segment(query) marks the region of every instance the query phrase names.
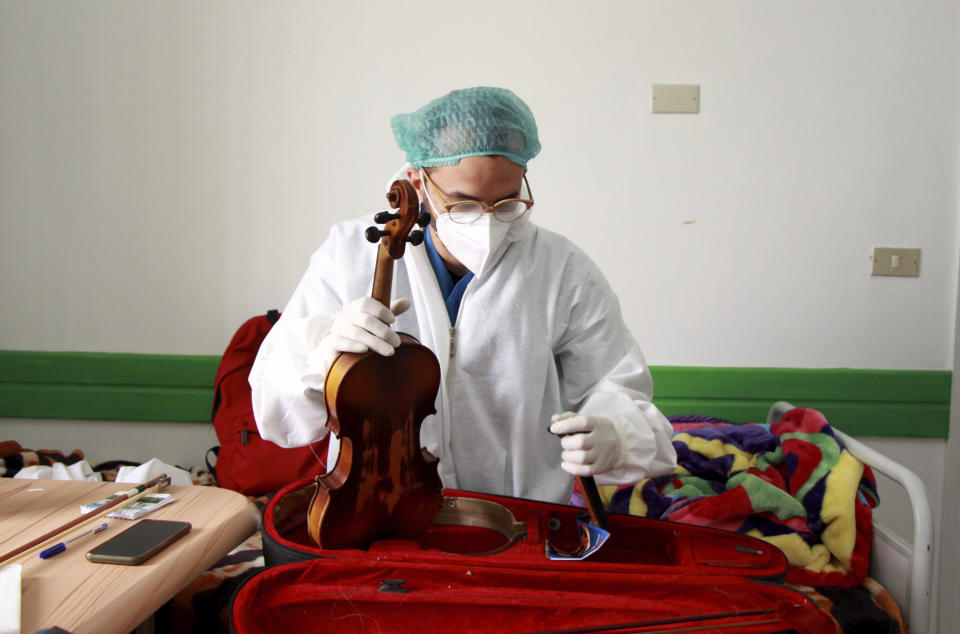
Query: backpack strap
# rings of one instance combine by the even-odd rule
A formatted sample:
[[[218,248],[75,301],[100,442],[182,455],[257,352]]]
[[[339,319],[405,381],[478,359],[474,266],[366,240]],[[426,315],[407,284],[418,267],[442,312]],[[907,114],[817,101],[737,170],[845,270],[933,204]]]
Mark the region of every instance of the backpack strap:
[[[219,485],[216,476],[216,466],[218,455],[219,457],[220,445],[208,449],[204,456],[208,471],[213,479],[215,484]],[[210,457],[212,451],[214,458],[213,464],[211,464]]]

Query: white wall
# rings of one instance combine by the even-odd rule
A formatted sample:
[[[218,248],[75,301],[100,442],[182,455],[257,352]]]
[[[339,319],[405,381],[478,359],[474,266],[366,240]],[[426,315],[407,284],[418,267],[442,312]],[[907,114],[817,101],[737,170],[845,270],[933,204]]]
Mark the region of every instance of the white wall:
[[[514,2],[72,2],[33,0],[0,3],[0,293],[0,348],[216,354],[245,317],[285,302],[312,253],[333,221],[380,209],[384,183],[401,161],[387,122],[392,113],[409,111],[454,87],[489,83],[511,87],[527,100],[538,117],[544,150],[529,166],[538,222],[576,237],[596,259],[621,295],[626,316],[653,364],[738,365],[950,369],[956,266],[957,9],[953,0],[780,2],[771,0],[642,2]],[[922,247],[922,276],[917,279],[871,279],[869,255],[874,244]],[[701,115],[649,115],[650,84],[686,81],[702,85]]]
[[[141,422],[101,421],[96,420],[68,421],[41,419],[0,419],[0,440],[15,440],[28,449],[55,449],[67,454],[79,449],[91,466],[114,460],[127,460],[141,463],[156,457],[168,463],[186,468],[198,467],[206,469],[205,460],[208,449],[220,444],[212,425],[207,424],[166,422],[160,425]]]
[[[381,209],[384,182],[401,163],[387,120],[453,88],[483,84],[509,86],[529,103],[538,119],[544,151],[529,166],[537,222],[573,236],[599,262],[621,297],[624,313],[652,364],[952,369],[958,278],[958,9],[955,0],[815,0],[803,3],[769,0],[572,2],[568,0],[460,2],[159,2],[7,0],[0,8],[0,349],[218,354],[244,318],[284,303],[332,222]],[[694,116],[648,114],[651,83],[700,83],[703,112]],[[919,279],[871,278],[869,255],[874,245],[923,248]],[[931,475],[938,513],[946,443],[889,441],[894,456]],[[33,422],[36,433],[67,438],[77,425]],[[134,431],[114,437],[118,453],[141,441]],[[0,421],[0,433],[26,430],[16,421]]]
[[[938,576],[939,586],[937,595],[939,623],[943,625],[943,631],[946,633],[948,624],[960,623],[960,604],[957,600],[960,595],[960,582],[957,578],[957,572],[960,568],[960,544],[954,536],[960,531],[960,489],[956,486],[960,478],[960,316],[958,316],[956,331],[956,340],[952,384],[950,436],[947,442],[943,474],[944,490],[942,500],[942,518],[939,524],[938,543],[940,572]],[[960,309],[960,289],[958,289],[958,309]]]

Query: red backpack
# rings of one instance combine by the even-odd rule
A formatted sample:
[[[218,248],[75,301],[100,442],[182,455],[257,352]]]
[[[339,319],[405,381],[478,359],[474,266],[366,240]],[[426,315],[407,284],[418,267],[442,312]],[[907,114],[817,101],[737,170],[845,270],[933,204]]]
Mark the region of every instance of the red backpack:
[[[210,468],[220,486],[248,495],[258,495],[275,492],[294,480],[324,474],[328,441],[327,437],[311,446],[286,449],[260,437],[254,418],[248,375],[262,342],[280,315],[276,309],[265,314],[249,319],[238,329],[223,354],[215,380],[215,394],[212,412],[212,420],[220,445],[212,450],[217,454],[216,466]]]

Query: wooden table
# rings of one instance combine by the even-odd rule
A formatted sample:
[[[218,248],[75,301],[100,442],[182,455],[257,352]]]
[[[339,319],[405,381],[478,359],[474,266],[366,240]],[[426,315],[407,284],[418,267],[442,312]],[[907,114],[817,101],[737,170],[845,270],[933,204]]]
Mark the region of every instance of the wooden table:
[[[110,524],[108,530],[77,540],[64,552],[48,560],[39,559],[38,552],[4,562],[22,564],[21,632],[30,633],[42,628],[58,626],[76,634],[128,633],[136,628],[192,580],[215,563],[256,529],[258,512],[246,497],[228,490],[210,487],[169,486],[163,492],[174,494],[175,502],[150,514],[147,518],[190,521],[192,531],[140,566],[102,564],[87,562],[85,552],[138,521],[102,519]],[[3,478],[0,482],[0,554],[8,552],[78,516],[80,506],[133,487],[129,484],[37,480],[18,480]],[[67,531],[67,538],[85,529]]]

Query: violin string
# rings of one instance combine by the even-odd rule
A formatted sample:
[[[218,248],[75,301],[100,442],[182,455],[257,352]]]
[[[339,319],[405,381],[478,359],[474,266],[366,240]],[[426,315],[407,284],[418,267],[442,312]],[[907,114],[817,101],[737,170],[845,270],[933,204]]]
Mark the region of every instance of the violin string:
[[[309,446],[312,453],[319,464],[326,470],[326,461],[320,457],[316,450],[314,443],[311,443]]]

